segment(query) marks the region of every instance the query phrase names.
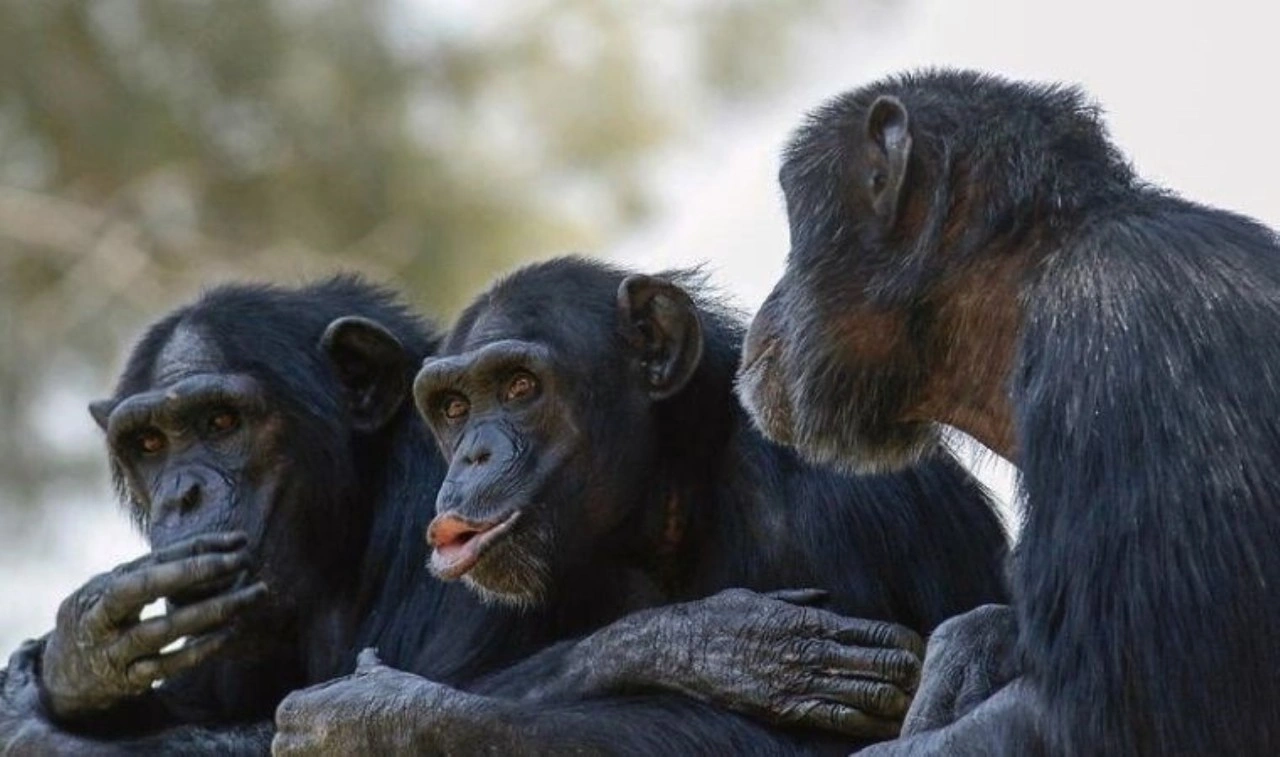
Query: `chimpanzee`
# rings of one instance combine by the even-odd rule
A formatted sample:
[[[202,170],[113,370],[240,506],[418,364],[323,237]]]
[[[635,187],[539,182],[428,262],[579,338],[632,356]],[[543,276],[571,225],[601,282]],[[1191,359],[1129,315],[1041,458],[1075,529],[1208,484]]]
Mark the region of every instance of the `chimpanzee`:
[[[243,285],[220,288],[153,324],[133,351],[112,398],[92,405],[92,415],[106,433],[116,486],[156,552],[97,577],[62,603],[55,631],[16,654],[6,675],[7,742],[37,751],[104,749],[110,744],[154,750],[264,748],[271,730],[253,725],[242,744],[235,730],[171,729],[176,724],[219,725],[268,721],[275,705],[290,689],[346,671],[361,615],[394,557],[371,549],[376,506],[382,505],[381,521],[397,519],[396,504],[379,489],[396,474],[381,457],[391,442],[370,413],[398,409],[364,408],[344,386],[319,343],[328,323],[351,312],[388,324],[414,354],[426,355],[436,341],[428,329],[381,292],[347,277],[298,290]],[[429,493],[438,475],[428,460],[407,480]],[[169,613],[139,623],[142,606],[165,597]],[[177,650],[161,655],[162,649],[183,636],[189,641]]]
[[[740,382],[741,395],[762,429],[807,457],[853,469],[888,469],[916,459],[933,447],[939,423],[959,427],[1020,466],[1027,510],[1013,575],[1014,615],[990,607],[948,629],[955,640],[1016,637],[1015,680],[950,727],[880,747],[886,753],[1132,755],[1280,755],[1280,458],[1280,249],[1274,232],[1247,218],[1185,200],[1138,179],[1108,136],[1097,109],[1078,88],[1015,82],[974,72],[939,70],[890,77],[836,98],[813,113],[788,146],[780,176],[790,218],[791,249],[787,270],[751,326]],[[932,660],[954,653],[982,662],[983,651],[931,647],[920,702],[930,699]]]
[[[1003,598],[1004,532],[980,486],[944,453],[906,473],[852,479],[807,467],[786,450],[761,439],[732,394],[744,325],[687,275],[638,276],[582,258],[563,258],[525,268],[496,284],[463,313],[438,355],[427,360],[415,383],[416,402],[450,464],[428,532],[436,575],[465,582],[490,601],[552,616],[566,636],[597,626],[638,608],[705,596],[731,586],[765,590],[807,585],[827,590],[832,611],[872,620],[844,620],[810,648],[822,662],[779,675],[777,707],[821,721],[830,715],[830,702],[805,700],[815,686],[844,691],[865,713],[836,745],[841,749],[894,735],[913,680],[911,638],[889,620],[926,632],[953,614]],[[293,694],[277,712],[277,754],[304,747],[352,752],[391,749],[456,752],[549,753],[574,748],[626,754],[785,753],[832,744],[800,729],[771,729],[705,706],[700,688],[676,683],[686,697],[654,693],[652,687],[620,686],[587,718],[578,702],[532,712],[515,711],[507,702],[455,695],[370,664],[346,683]],[[745,645],[773,664],[785,665],[794,652],[727,635],[664,645],[673,656],[729,654]],[[629,668],[647,666],[652,652],[638,644],[613,649],[605,664]],[[772,621],[764,614],[743,616],[743,631]]]
[[[146,753],[263,752],[271,742],[270,714],[286,691],[348,671],[360,646],[375,645],[390,663],[457,685],[485,674],[486,685],[536,700],[540,690],[583,694],[623,676],[627,681],[700,685],[710,697],[768,696],[777,668],[745,655],[722,659],[684,658],[675,670],[661,641],[711,637],[741,626],[741,618],[768,613],[774,620],[749,630],[796,653],[797,666],[813,662],[801,647],[838,616],[750,594],[716,598],[669,613],[626,619],[576,644],[562,644],[540,655],[530,669],[494,672],[546,644],[543,627],[506,608],[484,607],[465,587],[441,583],[428,575],[423,534],[445,466],[407,399],[417,364],[437,343],[430,329],[395,303],[390,294],[348,277],[296,289],[241,284],[216,289],[156,323],[134,349],[113,398],[93,405],[93,415],[106,430],[117,487],[156,551],[92,580],[63,603],[54,632],[20,650],[0,677],[0,748],[8,752]],[[615,671],[591,662],[632,643],[652,651],[639,668]],[[163,597],[169,614],[139,621],[140,608]],[[832,698],[845,718],[857,716],[836,693],[817,686],[811,696]],[[739,672],[736,680],[710,678],[719,665]],[[162,650],[184,636],[188,643],[169,653]]]

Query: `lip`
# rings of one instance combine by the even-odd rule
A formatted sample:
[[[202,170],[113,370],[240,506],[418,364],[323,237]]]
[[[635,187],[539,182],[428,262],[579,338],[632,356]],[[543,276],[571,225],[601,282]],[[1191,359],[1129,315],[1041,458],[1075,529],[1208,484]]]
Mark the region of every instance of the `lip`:
[[[476,566],[486,552],[498,541],[515,526],[521,514],[521,510],[516,510],[502,520],[460,545],[448,547],[443,550],[439,548],[433,549],[430,561],[432,572],[442,580],[455,580],[462,577]]]

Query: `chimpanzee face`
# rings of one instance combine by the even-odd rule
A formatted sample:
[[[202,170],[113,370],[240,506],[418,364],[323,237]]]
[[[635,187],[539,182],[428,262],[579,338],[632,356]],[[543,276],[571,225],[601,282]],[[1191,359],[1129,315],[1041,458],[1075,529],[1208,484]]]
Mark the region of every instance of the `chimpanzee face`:
[[[937,441],[936,424],[913,414],[923,396],[932,328],[926,296],[906,265],[896,229],[911,222],[907,177],[912,145],[905,108],[895,98],[881,97],[853,118],[817,120],[795,138],[781,173],[790,221],[792,246],[786,271],[756,316],[748,333],[739,380],[739,396],[763,432],[775,441],[792,446],[813,462],[866,473],[898,468],[915,461]]]
[[[461,354],[428,359],[415,382],[415,393],[421,415],[426,420],[451,466],[437,496],[436,516],[427,535],[433,548],[432,570],[443,579],[462,579],[485,594],[515,602],[535,601],[545,594],[550,568],[552,505],[563,508],[582,498],[587,481],[570,461],[585,457],[576,411],[548,345],[514,339],[501,339],[480,344]]]
[[[284,470],[283,417],[272,411],[263,386],[250,374],[222,372],[216,347],[188,328],[179,328],[157,358],[150,388],[125,397],[95,403],[91,411],[107,435],[111,457],[120,470],[136,520],[142,524],[154,549],[196,534],[214,531],[244,531],[260,540],[272,510]]]
[[[202,533],[245,532],[257,565],[250,571],[264,577],[274,571],[262,563],[288,557],[288,549],[275,554],[262,548],[268,523],[288,490],[285,478],[288,469],[285,439],[288,427],[280,413],[273,411],[264,387],[251,375],[226,371],[217,347],[191,327],[178,327],[156,357],[149,387],[134,394],[93,403],[91,413],[105,432],[116,478],[154,550]],[[195,586],[168,600],[174,607],[188,604],[227,588],[223,586]],[[236,579],[238,584],[251,581],[247,574]]]
[[[443,579],[461,579],[489,598],[517,605],[544,602],[558,574],[590,565],[605,543],[617,543],[620,526],[646,501],[644,474],[654,450],[651,405],[680,389],[699,361],[701,338],[696,315],[685,294],[669,282],[633,276],[603,292],[577,292],[553,304],[549,295],[542,307],[526,307],[539,298],[538,268],[531,274],[517,274],[502,283],[504,297],[483,297],[448,340],[441,355],[426,361],[414,384],[415,401],[451,467],[437,497],[436,516],[428,530],[434,572]],[[571,297],[589,299],[600,293],[600,301],[579,305]]]

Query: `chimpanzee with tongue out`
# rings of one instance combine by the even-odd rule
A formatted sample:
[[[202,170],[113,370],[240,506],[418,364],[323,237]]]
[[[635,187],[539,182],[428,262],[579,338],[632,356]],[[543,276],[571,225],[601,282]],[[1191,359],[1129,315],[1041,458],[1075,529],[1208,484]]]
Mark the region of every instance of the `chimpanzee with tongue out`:
[[[462,581],[495,605],[523,608],[525,618],[566,639],[628,616],[698,619],[697,603],[661,606],[705,597],[738,623],[719,634],[692,635],[671,621],[661,635],[610,646],[579,672],[586,682],[609,670],[699,670],[699,675],[666,676],[668,692],[620,675],[588,701],[571,691],[530,710],[501,697],[457,693],[372,663],[340,683],[295,694],[279,710],[280,745],[353,751],[394,749],[454,753],[718,753],[787,754],[829,748],[841,751],[896,735],[918,673],[919,637],[950,616],[1005,598],[1001,573],[1007,546],[1002,528],[982,488],[942,451],[910,470],[885,476],[849,477],[816,469],[759,435],[733,395],[744,327],[687,274],[637,275],[577,257],[527,267],[497,283],[469,307],[414,382],[415,401],[449,464],[427,532],[436,575]],[[773,630],[786,603],[752,604],[753,592],[812,586],[825,592],[832,613],[806,606],[799,626],[813,633],[796,645]],[[711,698],[707,692],[741,678],[743,660],[754,660],[768,686],[740,686],[734,696]],[[771,726],[732,714],[729,710],[782,713]],[[521,666],[526,677],[541,663],[538,655]]]

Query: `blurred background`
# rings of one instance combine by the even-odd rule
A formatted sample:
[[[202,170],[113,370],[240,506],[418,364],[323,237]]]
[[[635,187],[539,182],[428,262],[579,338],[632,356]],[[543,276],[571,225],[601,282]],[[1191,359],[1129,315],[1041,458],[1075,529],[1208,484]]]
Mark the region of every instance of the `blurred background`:
[[[1256,2],[943,0],[288,0],[0,0],[0,654],[50,627],[58,601],[88,578],[145,550],[110,494],[101,439],[84,406],[104,394],[143,325],[211,283],[249,277],[296,283],[341,270],[355,270],[400,289],[422,311],[446,320],[492,276],[527,261],[575,250],[646,268],[703,263],[745,311],[757,307],[781,269],[788,238],[775,178],[779,148],[803,111],[830,95],[904,66],[964,65],[1021,77],[1081,82],[1107,109],[1114,134],[1144,175],[1190,196],[1280,225],[1280,202],[1270,177],[1280,174],[1280,150],[1270,139],[1280,122],[1274,90],[1280,56],[1273,38],[1280,11]],[[960,437],[955,442],[1007,505],[1014,500],[1011,467]]]

